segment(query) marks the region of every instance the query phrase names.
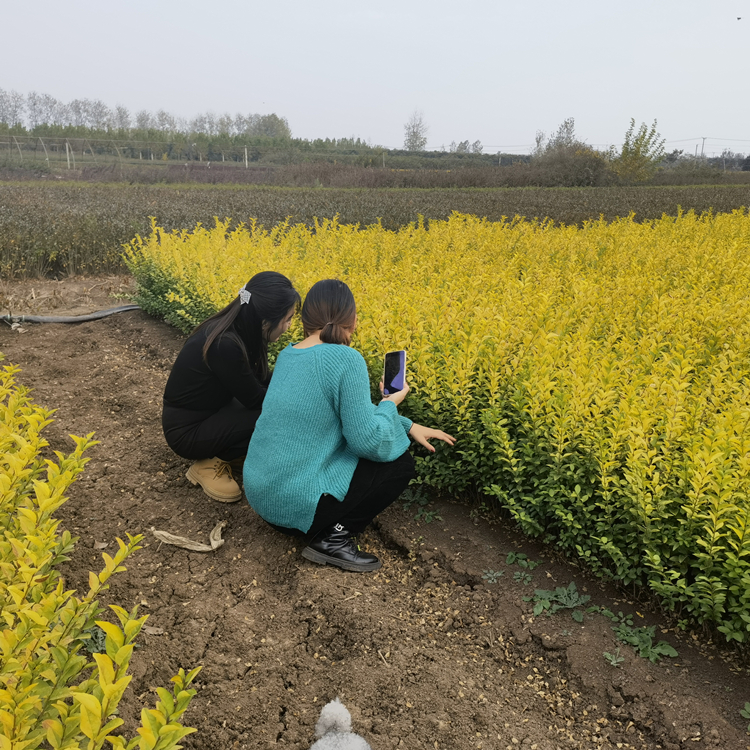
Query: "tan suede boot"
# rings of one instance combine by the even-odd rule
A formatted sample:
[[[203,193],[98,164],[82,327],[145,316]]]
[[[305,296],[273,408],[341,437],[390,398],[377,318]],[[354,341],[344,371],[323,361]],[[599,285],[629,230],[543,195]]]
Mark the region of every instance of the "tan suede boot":
[[[230,503],[240,500],[242,496],[239,486],[232,476],[230,465],[218,458],[211,458],[197,461],[192,464],[185,475],[192,484],[199,484],[209,497],[220,502]]]

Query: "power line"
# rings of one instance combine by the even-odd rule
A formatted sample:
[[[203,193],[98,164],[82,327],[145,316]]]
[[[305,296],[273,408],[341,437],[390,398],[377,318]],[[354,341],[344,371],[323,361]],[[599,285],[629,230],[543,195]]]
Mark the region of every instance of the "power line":
[[[737,139],[727,138],[709,137],[705,137],[701,136],[701,137],[673,140],[666,140],[665,143],[675,143],[695,141],[721,141],[744,142],[750,142],[750,139]]]

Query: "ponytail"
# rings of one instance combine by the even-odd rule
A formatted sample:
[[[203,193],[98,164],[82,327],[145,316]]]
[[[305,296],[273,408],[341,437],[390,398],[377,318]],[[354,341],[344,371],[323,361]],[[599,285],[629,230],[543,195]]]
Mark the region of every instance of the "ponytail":
[[[218,339],[225,337],[235,341],[252,370],[261,382],[265,381],[269,374],[267,347],[268,343],[264,334],[264,325],[269,330],[274,330],[281,322],[291,309],[300,304],[300,297],[288,278],[277,272],[266,271],[255,274],[241,290],[249,293],[249,299],[244,303],[237,297],[223,309],[209,318],[197,327],[192,333],[203,330],[207,333],[202,352],[204,361],[212,344]]]
[[[349,345],[351,338],[351,330],[334,321],[329,321],[321,330],[319,335],[322,342],[327,343],[342,344]]]
[[[325,343],[349,345],[351,340],[352,331],[356,321],[356,305],[350,289],[344,282],[336,279],[328,279],[317,282],[309,291],[302,307],[301,315],[304,331],[306,336],[318,330],[321,341]]]

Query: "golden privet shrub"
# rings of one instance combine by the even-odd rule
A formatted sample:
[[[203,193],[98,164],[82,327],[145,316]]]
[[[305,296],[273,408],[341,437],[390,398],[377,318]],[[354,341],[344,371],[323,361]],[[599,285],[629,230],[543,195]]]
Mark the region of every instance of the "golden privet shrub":
[[[15,383],[16,367],[0,367],[0,750],[31,750],[38,748],[95,750],[107,744],[117,750],[164,750],[180,747],[179,740],[194,729],[183,727],[178,721],[196,692],[188,687],[199,670],[176,675],[173,692],[158,688],[159,700],[154,709],[143,708],[138,735],[129,741],[113,732],[122,724],[116,709],[131,679],[127,672],[136,637],[148,617],[137,617],[137,608],[130,612],[112,605],[120,625],[97,619],[103,613],[97,599],[112,574],[124,570],[123,561],[136,550],[141,537],[128,537],[127,544],[118,539],[119,550],[112,556],[104,554],[104,568],[99,574],[90,573],[88,593],[80,597],[66,588],[57,567],[69,557],[75,542],[67,531],[60,532],[54,513],[66,499],[65,492],[85,466],[84,451],[93,444],[92,435],[74,439],[76,448],[69,456],[56,452],[57,462],[42,458],[39,451],[48,444],[41,436],[42,429],[51,422],[51,412],[32,404],[25,389]],[[84,646],[97,624],[106,634],[106,653],[87,654]]]
[[[359,323],[354,344],[363,352],[377,383],[384,350],[406,347],[411,390],[403,411],[417,421],[443,428],[458,437],[457,446],[417,460],[421,480],[457,494],[475,488],[499,500],[526,532],[549,539],[620,582],[648,585],[685,619],[715,623],[730,640],[750,641],[750,452],[750,314],[750,216],[743,209],[729,214],[685,214],[637,224],[632,217],[574,227],[516,219],[493,222],[463,215],[391,232],[377,225],[362,229],[324,220],[311,229],[283,224],[266,233],[253,224],[230,231],[228,223],[168,234],[154,225],[150,236],[133,240],[125,255],[138,283],[140,304],[186,331],[231,300],[253,273],[270,268],[287,274],[303,294],[318,278],[338,277],[350,284],[358,303]]]

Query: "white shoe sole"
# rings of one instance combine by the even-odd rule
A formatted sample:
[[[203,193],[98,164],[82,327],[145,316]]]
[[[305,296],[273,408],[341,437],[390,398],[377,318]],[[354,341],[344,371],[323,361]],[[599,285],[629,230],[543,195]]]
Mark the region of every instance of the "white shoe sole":
[[[369,563],[360,564],[352,563],[325,554],[313,549],[308,546],[303,549],[301,553],[302,557],[310,561],[323,565],[331,565],[350,572],[371,572],[381,568],[382,562],[379,560]]]

